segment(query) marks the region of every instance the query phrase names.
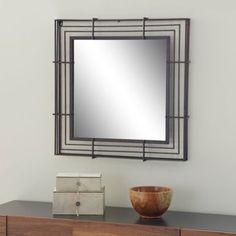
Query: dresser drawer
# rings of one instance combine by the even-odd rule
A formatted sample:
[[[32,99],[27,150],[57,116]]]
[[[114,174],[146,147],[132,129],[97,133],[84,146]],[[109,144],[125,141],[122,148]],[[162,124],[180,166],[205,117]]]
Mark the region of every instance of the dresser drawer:
[[[6,236],[6,217],[4,216],[0,216],[0,236]]]
[[[40,218],[22,217],[9,217],[8,224],[8,236],[133,236],[179,236],[179,229],[173,228],[151,226],[139,225],[116,224],[104,222],[96,222],[75,220],[47,219]]]
[[[73,231],[72,236],[179,236],[179,229],[173,228],[160,227],[152,226],[137,225],[119,224],[108,223],[98,222],[77,222],[75,226],[73,227]]]
[[[69,220],[51,219],[40,218],[22,217],[8,217],[8,231],[7,235],[10,236],[72,236],[73,226],[73,221]]]
[[[224,232],[208,231],[204,230],[186,229],[181,229],[181,236],[236,236],[236,233]]]

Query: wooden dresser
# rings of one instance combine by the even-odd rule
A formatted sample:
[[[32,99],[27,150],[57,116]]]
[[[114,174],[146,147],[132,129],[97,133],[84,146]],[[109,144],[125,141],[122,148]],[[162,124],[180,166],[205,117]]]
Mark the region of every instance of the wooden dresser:
[[[52,204],[43,202],[17,201],[11,201],[0,206],[0,236],[87,236],[119,236],[117,235],[126,236],[222,236],[226,235],[236,236],[236,216],[232,216],[208,214],[193,213],[169,211],[159,219],[149,220],[141,219],[132,208],[106,207],[105,216],[68,216],[58,217],[52,216]]]

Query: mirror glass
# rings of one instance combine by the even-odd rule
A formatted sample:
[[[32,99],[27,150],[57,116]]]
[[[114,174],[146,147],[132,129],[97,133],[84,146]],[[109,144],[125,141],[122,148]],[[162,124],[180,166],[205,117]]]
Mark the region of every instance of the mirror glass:
[[[74,68],[73,95],[73,109],[74,116],[73,129],[73,138],[94,138],[117,139],[150,140],[166,141],[167,127],[166,121],[167,111],[167,92],[168,74],[169,42],[167,38],[163,37],[148,40],[136,39],[101,39],[97,40],[73,39]]]

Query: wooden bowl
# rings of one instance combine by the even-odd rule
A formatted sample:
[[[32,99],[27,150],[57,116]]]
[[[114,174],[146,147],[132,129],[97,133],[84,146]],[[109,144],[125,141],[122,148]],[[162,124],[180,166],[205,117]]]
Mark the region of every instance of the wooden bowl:
[[[141,217],[146,218],[159,218],[169,207],[171,202],[172,196],[172,189],[167,187],[153,186],[137,186],[139,187],[134,187],[129,190],[129,194],[131,202],[133,207]]]

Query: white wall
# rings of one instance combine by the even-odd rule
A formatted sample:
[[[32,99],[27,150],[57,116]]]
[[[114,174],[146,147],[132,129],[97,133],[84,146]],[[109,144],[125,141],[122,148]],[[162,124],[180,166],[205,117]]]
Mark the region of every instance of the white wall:
[[[174,196],[171,208],[173,210],[236,214],[236,173],[235,169],[236,163],[235,149],[236,131],[236,112],[235,105],[236,95],[235,91],[236,85],[235,73],[236,63],[236,0],[230,0],[121,0],[117,1],[105,0],[96,1],[88,0],[0,0],[0,161],[0,202],[16,199],[51,201],[53,188],[55,183],[55,176],[58,171],[76,171],[87,172],[100,171],[104,174],[103,181],[106,186],[106,204],[116,206],[129,206],[128,190],[130,186],[139,185],[166,185],[174,188]],[[192,19],[191,34],[190,98],[189,107],[191,117],[189,121],[189,161],[184,163],[158,161],[154,162],[145,162],[128,160],[98,159],[68,157],[54,157],[53,142],[54,125],[52,116],[54,99],[53,40],[53,19],[58,18],[90,18],[94,17],[103,18],[140,18],[144,16],[153,17],[188,17]]]

